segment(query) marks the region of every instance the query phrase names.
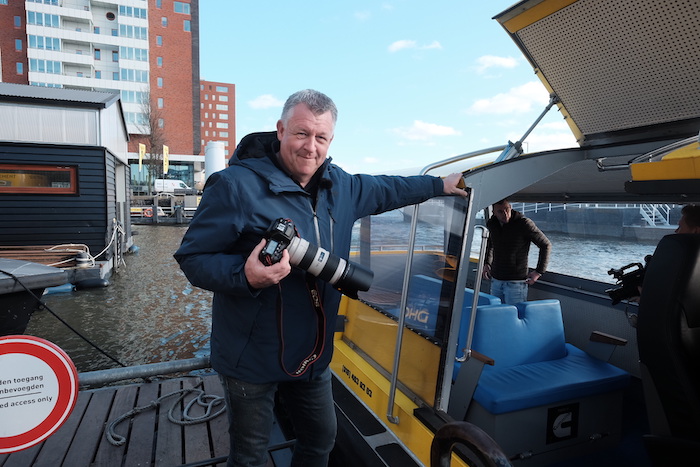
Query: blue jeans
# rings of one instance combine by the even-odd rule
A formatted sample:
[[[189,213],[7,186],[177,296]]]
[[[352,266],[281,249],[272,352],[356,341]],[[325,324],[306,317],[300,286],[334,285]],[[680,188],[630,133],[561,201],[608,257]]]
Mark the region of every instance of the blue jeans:
[[[507,304],[512,304],[527,301],[528,287],[524,280],[512,281],[503,281],[496,279],[491,279],[491,288],[490,293],[495,296],[501,299],[501,302]]]
[[[335,442],[337,427],[332,392],[330,367],[311,380],[261,384],[248,383],[230,377],[220,376],[224,389],[229,422],[230,450],[227,467],[249,467],[266,466],[268,457],[267,449],[274,420],[274,396],[277,389],[293,424],[296,440],[291,466],[325,467]]]

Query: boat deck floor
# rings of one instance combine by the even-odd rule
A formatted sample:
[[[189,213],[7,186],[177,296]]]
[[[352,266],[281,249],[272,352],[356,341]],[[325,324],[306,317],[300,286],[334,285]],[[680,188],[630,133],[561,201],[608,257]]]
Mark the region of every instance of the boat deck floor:
[[[197,393],[186,389],[202,389],[206,395],[223,397],[223,389],[216,374],[168,379],[144,383],[115,386],[81,391],[73,411],[67,421],[51,436],[41,443],[24,450],[8,454],[0,454],[0,467],[55,466],[79,467],[84,466],[114,467],[151,466],[202,466],[206,465],[225,466],[228,452],[228,420],[225,412],[204,422],[182,425],[171,422],[167,413],[173,408],[174,419],[179,419],[184,406],[197,398]],[[291,458],[291,448],[285,438],[279,425],[275,424],[271,439],[271,450],[267,467],[288,465]],[[110,443],[106,434],[115,420],[136,408],[146,407],[160,398],[171,393],[177,393],[164,399],[154,407],[146,409],[118,424],[112,431],[126,438],[124,445],[116,446]],[[205,415],[205,408],[193,403],[189,416],[198,417]],[[220,405],[213,408],[214,414],[223,406],[223,398]]]

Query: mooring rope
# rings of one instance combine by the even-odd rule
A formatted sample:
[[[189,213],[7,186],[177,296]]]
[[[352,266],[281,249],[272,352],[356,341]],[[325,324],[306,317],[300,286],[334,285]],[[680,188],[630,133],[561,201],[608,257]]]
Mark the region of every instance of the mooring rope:
[[[35,299],[42,308],[46,310],[80,338],[95,349],[114,362],[123,367],[128,366],[118,360],[102,349],[88,338],[72,326],[55,312],[19,279],[20,278],[8,271],[0,269],[0,273],[6,274],[10,277],[26,291],[31,297]]]
[[[105,432],[105,435],[110,443],[115,446],[121,446],[125,444],[126,438],[120,435],[115,432],[117,426],[122,422],[148,410],[155,409],[161,406],[162,401],[170,397],[181,394],[173,403],[168,411],[168,420],[173,423],[184,426],[188,425],[192,425],[205,422],[215,418],[225,412],[224,397],[204,393],[204,390],[197,387],[178,390],[164,395],[144,406],[136,407],[122,415],[109,424]],[[180,415],[180,418],[176,418],[174,412],[187,395],[193,393],[197,396],[185,404]],[[196,403],[200,407],[204,407],[204,414],[199,416],[190,416],[190,412]],[[219,405],[224,406],[216,412],[212,410]],[[200,382],[197,386],[201,385],[201,380]]]

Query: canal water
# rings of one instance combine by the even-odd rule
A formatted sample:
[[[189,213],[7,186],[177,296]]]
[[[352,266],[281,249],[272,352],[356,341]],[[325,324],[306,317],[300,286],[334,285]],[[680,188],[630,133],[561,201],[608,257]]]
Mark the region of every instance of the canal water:
[[[69,293],[46,294],[43,299],[51,310],[110,355],[126,365],[144,364],[209,354],[209,333],[211,325],[211,293],[191,286],[173,258],[187,226],[155,226],[135,226],[134,242],[139,248],[139,253],[125,255],[125,264],[112,276],[108,287],[82,290]],[[117,367],[115,363],[71,331],[46,310],[33,313],[26,333],[44,338],[58,345],[68,353],[79,371],[86,371]]]
[[[134,226],[138,233],[133,239],[140,252],[125,256],[125,264],[112,276],[108,287],[45,295],[43,300],[51,310],[112,357],[126,365],[149,363],[208,355],[211,320],[211,293],[190,285],[172,256],[178,247],[187,227],[183,226],[161,225],[157,226]],[[643,244],[618,240],[602,241],[569,237],[561,234],[548,235],[554,246],[548,270],[610,283],[614,282],[606,271],[635,262],[642,262],[645,255],[654,253],[655,243]],[[44,309],[33,314],[26,333],[47,339],[64,349],[75,363],[79,372],[117,367],[116,363],[96,350]],[[399,217],[387,215],[384,222],[406,225]],[[532,246],[530,265],[536,264],[537,247]],[[430,232],[421,231],[420,237],[430,244]],[[388,234],[394,242],[397,235]]]

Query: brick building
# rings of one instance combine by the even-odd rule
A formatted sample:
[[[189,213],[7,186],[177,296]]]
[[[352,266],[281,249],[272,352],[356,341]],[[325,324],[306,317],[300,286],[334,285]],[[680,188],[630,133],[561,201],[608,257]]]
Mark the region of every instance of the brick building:
[[[230,156],[236,144],[235,123],[235,85],[226,83],[214,82],[200,80],[201,121],[201,153],[204,154],[207,143],[211,141],[224,141],[226,157]]]
[[[199,0],[0,0],[0,77],[3,82],[73,89],[120,92],[122,104],[130,137],[129,148],[133,185],[143,184],[148,176],[138,170],[138,144],[145,143],[149,149],[147,156],[159,157],[163,143],[169,147],[170,165],[167,177],[181,179],[191,186],[202,179],[204,171],[204,147],[209,140],[224,141],[233,148],[235,138],[235,104],[232,84],[211,82],[217,89],[227,88],[231,92],[215,94],[229,98],[228,104],[218,99],[216,105],[228,105],[227,111],[205,109],[199,99],[207,83],[199,83]],[[215,129],[203,128],[211,121]],[[204,138],[203,131],[210,131],[211,137]],[[205,113],[217,115],[204,118]],[[224,122],[221,114],[229,118]]]

